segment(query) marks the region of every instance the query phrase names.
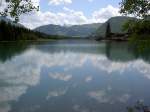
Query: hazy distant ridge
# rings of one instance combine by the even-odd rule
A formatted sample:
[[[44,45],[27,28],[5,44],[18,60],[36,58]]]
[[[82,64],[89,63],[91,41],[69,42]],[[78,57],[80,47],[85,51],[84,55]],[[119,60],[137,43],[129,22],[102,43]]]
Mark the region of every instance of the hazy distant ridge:
[[[101,23],[95,23],[91,24],[77,25],[70,26],[66,26],[54,25],[50,24],[50,25],[41,26],[35,29],[35,31],[37,31],[50,35],[61,35],[71,37],[87,37],[97,30],[101,25]]]

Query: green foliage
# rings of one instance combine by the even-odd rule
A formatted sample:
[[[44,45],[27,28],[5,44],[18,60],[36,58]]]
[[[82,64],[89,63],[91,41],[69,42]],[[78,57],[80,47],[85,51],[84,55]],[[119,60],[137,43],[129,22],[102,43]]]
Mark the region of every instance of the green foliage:
[[[11,39],[11,41],[20,40],[25,40],[28,39],[33,40],[36,38],[33,38],[32,33],[30,30],[20,27],[19,27],[12,25],[10,24],[12,23],[7,23],[3,21],[1,22],[0,23],[0,40],[10,41]],[[25,35],[28,34],[28,36]],[[30,33],[31,35],[32,36],[29,35]]]
[[[135,47],[136,45],[139,51],[140,52],[144,51],[146,48],[150,48],[148,47],[150,44],[150,21],[146,18],[148,18],[150,13],[149,14],[150,8],[150,0],[122,0],[121,4],[120,2],[121,8],[120,13],[127,15],[131,14],[132,15],[137,16],[135,17],[139,17],[142,19],[131,20],[124,24],[123,29],[127,31],[128,31],[130,42],[130,43],[135,45]]]
[[[148,49],[146,48],[150,48],[150,21],[146,20],[130,20],[132,21],[128,21],[124,26],[124,30],[127,30],[129,33],[129,40],[130,44],[134,45],[139,53],[141,53],[145,51],[146,50]]]
[[[121,8],[120,13],[122,13],[126,15],[131,14],[137,17],[142,17],[143,18],[149,15],[150,7],[150,1],[148,0],[122,0],[121,4],[120,2]]]
[[[150,21],[148,20],[143,20],[145,19],[141,20],[131,20],[125,23],[123,27],[123,30],[127,30],[129,32],[130,36],[131,37],[135,37],[139,39],[143,39],[141,40],[146,39],[150,39],[149,37],[150,31]]]
[[[0,12],[0,15],[6,17],[6,16],[10,16],[15,20],[13,21],[18,22],[19,20],[19,16],[26,13],[30,12],[34,10],[38,10],[40,8],[37,6],[38,7],[34,6],[33,5],[33,4],[31,0],[6,0],[7,3],[8,1],[8,6],[5,8],[3,12]]]
[[[121,5],[120,13],[127,15],[131,15],[129,14],[136,16],[136,17],[140,17],[142,19],[131,20],[124,24],[123,29],[123,30],[128,31],[129,36],[130,40],[131,45],[132,44],[136,44],[134,45],[138,46],[140,52],[145,49],[150,42],[149,39],[150,41],[150,21],[147,19],[145,18],[148,18],[150,13],[149,14],[150,8],[150,0],[121,0],[123,1],[119,4]]]

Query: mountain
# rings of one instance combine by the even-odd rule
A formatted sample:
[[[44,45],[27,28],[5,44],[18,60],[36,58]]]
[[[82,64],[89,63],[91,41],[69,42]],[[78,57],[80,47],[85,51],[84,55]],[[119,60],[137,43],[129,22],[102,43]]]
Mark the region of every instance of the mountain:
[[[60,35],[70,37],[87,37],[92,33],[96,31],[101,25],[101,23],[94,23],[92,24],[77,25],[69,26],[64,26],[54,25],[50,24],[50,25],[41,26],[35,29],[35,31],[37,31],[50,35]]]
[[[116,16],[118,17],[113,17],[111,18],[106,22],[101,25],[92,36],[98,38],[99,39],[107,37],[107,35],[111,34],[114,35],[124,35],[128,32],[127,31],[123,31],[123,26],[127,21],[135,19],[136,18],[121,16]],[[122,37],[124,36],[119,36]]]

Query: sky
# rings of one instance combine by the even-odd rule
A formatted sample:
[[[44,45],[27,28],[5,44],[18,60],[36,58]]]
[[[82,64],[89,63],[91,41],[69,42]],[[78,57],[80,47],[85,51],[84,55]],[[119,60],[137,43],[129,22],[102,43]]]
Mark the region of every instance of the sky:
[[[39,5],[40,7],[40,11],[36,12],[30,12],[29,14],[25,14],[20,17],[20,23],[29,28],[33,29],[42,25],[52,24],[61,25],[76,25],[94,23],[102,23],[106,21],[110,18],[114,16],[119,16],[119,2],[122,0],[32,0],[34,5]]]

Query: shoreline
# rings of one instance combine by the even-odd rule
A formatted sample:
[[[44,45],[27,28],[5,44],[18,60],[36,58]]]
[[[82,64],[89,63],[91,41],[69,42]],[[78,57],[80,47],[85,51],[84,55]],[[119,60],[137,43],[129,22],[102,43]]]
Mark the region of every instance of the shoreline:
[[[65,39],[44,39],[30,40],[18,40],[14,41],[16,40],[10,41],[0,41],[0,43],[6,43],[13,42],[11,43],[22,42],[44,42],[53,41],[66,40],[82,40],[83,41],[84,40],[97,41],[101,42],[102,40],[102,42],[107,41],[105,42],[109,41],[122,42],[130,41],[127,39],[96,39],[82,38],[65,38],[67,39],[63,38]]]

